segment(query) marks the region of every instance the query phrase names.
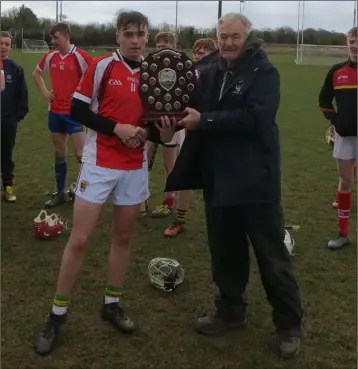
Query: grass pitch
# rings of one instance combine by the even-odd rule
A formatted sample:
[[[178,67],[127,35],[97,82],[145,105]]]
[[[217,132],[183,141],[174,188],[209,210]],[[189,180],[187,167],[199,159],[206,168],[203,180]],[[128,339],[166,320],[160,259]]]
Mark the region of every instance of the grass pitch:
[[[61,345],[50,357],[38,358],[33,349],[35,338],[51,306],[61,256],[68,234],[53,241],[43,242],[33,239],[32,222],[46,199],[45,192],[54,189],[53,157],[47,126],[47,105],[33,85],[31,73],[40,55],[32,54],[13,54],[14,59],[25,68],[30,94],[30,115],[20,124],[15,151],[16,169],[15,187],[18,198],[17,204],[2,204],[2,368],[7,369],[152,369],[275,369],[280,368],[311,369],[356,368],[356,208],[354,204],[351,225],[351,247],[333,253],[326,248],[327,241],[337,232],[336,211],[330,206],[335,196],[337,177],[335,163],[323,137],[328,124],[319,113],[317,98],[327,67],[309,66],[296,66],[291,56],[270,56],[281,73],[282,97],[278,120],[281,132],[284,206],[286,222],[300,225],[301,229],[294,235],[296,239],[295,254],[293,258],[294,270],[300,284],[305,315],[301,355],[296,361],[286,363],[279,360],[269,345],[274,338],[270,307],[266,301],[254,258],[249,288],[248,328],[241,333],[221,338],[199,337],[192,329],[196,318],[212,307],[214,288],[211,281],[209,256],[207,248],[201,194],[196,193],[188,214],[187,232],[173,240],[163,239],[163,230],[171,220],[144,219],[138,222],[133,242],[133,256],[123,294],[123,301],[138,324],[140,330],[131,337],[120,335],[100,320],[99,311],[104,287],[106,283],[106,267],[110,238],[111,206],[106,208],[95,236],[91,243],[76,291],[72,298],[68,323],[62,334]],[[175,257],[186,270],[186,281],[177,293],[170,296],[149,286],[146,270],[149,261],[156,256]],[[151,207],[161,202],[164,178],[160,155],[158,154],[151,182]],[[69,157],[69,182],[76,179],[78,165],[71,153]],[[57,210],[67,219],[71,217],[72,205],[68,204]]]

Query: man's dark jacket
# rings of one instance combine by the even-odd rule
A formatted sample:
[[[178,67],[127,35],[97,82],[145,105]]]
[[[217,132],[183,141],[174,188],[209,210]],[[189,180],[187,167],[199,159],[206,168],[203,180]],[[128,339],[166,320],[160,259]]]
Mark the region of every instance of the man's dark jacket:
[[[261,42],[252,34],[248,39],[244,54],[231,68],[227,68],[227,63],[219,57],[216,61],[212,58],[204,68],[200,68],[195,107],[201,114],[201,120],[197,129],[188,132],[174,168],[167,181],[165,191],[173,191],[195,189],[205,189],[213,192],[214,206],[236,206],[251,203],[279,202],[281,198],[280,171],[279,132],[275,121],[280,99],[280,81],[278,71],[269,61],[266,54],[261,48]]]

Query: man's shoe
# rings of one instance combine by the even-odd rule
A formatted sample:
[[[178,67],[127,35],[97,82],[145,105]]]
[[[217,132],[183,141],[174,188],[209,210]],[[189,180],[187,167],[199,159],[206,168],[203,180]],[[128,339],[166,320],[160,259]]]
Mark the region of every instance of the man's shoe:
[[[246,320],[244,317],[238,318],[234,320],[228,320],[221,318],[216,310],[213,314],[202,317],[197,320],[195,324],[195,329],[199,334],[208,335],[217,335],[225,333],[232,330],[236,330],[243,329],[246,324]]]
[[[327,247],[331,250],[337,250],[342,248],[348,245],[349,243],[349,242],[348,238],[340,234],[339,234],[338,238],[329,241]]]
[[[118,303],[103,304],[103,302],[101,315],[103,320],[108,321],[114,328],[122,333],[129,334],[135,332],[135,325],[133,321],[125,314],[123,310]]]
[[[17,198],[16,197],[13,193],[13,189],[12,186],[6,186],[5,189],[4,196],[4,200],[11,203],[16,202]]]
[[[37,339],[35,349],[38,354],[43,356],[47,355],[53,351],[56,345],[58,336],[60,331],[60,327],[65,323],[67,319],[67,315],[56,315],[51,312],[47,321],[44,327],[41,331]]]
[[[45,207],[49,208],[53,208],[54,207],[59,206],[67,202],[67,198],[65,193],[56,193],[51,199],[45,202]]]
[[[292,359],[298,355],[300,350],[300,338],[298,334],[282,334],[278,333],[279,341],[279,356],[284,359]]]
[[[164,204],[156,207],[151,213],[151,217],[154,218],[163,218],[167,217],[171,215],[174,209],[175,208],[170,208],[168,205]]]

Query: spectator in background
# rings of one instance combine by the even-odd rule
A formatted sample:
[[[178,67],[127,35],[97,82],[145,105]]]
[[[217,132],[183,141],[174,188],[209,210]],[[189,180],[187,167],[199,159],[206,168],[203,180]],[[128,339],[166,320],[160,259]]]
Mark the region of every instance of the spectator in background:
[[[190,204],[191,190],[185,191],[178,191],[178,198],[176,208],[176,216],[173,222],[164,232],[164,237],[175,237],[183,231],[186,221],[186,215]],[[208,63],[210,64],[213,57],[212,55],[214,52],[214,57],[216,60],[215,54],[217,57],[217,45],[214,40],[209,38],[204,39],[200,39],[195,42],[192,49],[193,57],[196,63],[196,66],[198,73],[202,67],[203,69]]]
[[[165,172],[165,181],[172,170],[175,164],[179,149],[184,139],[185,135],[184,129],[175,133],[172,140],[162,146],[162,155]],[[175,192],[166,192],[164,196],[162,204],[158,206],[152,211],[151,216],[154,218],[162,218],[171,215],[175,205]],[[157,50],[165,48],[169,48],[176,49],[175,35],[170,32],[161,32],[156,35],[155,41]],[[148,160],[148,170],[151,171],[153,166],[156,154],[158,148],[158,144],[147,141],[146,145]],[[142,203],[140,215],[144,215],[148,212]]]
[[[4,199],[9,202],[16,202],[16,197],[13,191],[13,182],[15,165],[13,159],[13,151],[17,133],[18,123],[23,120],[29,111],[28,104],[28,92],[25,78],[23,68],[8,57],[11,50],[12,42],[12,38],[9,33],[2,31],[0,34],[0,58],[4,68],[1,72],[1,163],[2,182],[4,190]]]

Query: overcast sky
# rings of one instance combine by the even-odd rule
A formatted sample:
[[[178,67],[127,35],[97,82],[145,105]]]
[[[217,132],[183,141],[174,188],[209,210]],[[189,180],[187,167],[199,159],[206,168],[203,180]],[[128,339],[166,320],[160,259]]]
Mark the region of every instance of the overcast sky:
[[[99,23],[112,21],[116,12],[120,9],[132,9],[140,11],[147,15],[152,24],[159,24],[165,22],[175,25],[176,1],[64,1],[63,2],[63,13],[68,16],[68,20],[80,23],[99,22]],[[345,32],[353,26],[354,1],[305,1],[304,27],[322,28],[341,32]],[[297,29],[298,11],[298,1],[246,1],[243,11],[252,21],[255,28],[287,26]],[[182,25],[193,25],[204,28],[212,27],[216,23],[218,1],[178,1],[178,23]],[[31,8],[38,17],[48,17],[55,18],[56,10],[56,1],[1,1],[1,12],[23,4]],[[240,1],[223,1],[223,13],[240,10]]]

